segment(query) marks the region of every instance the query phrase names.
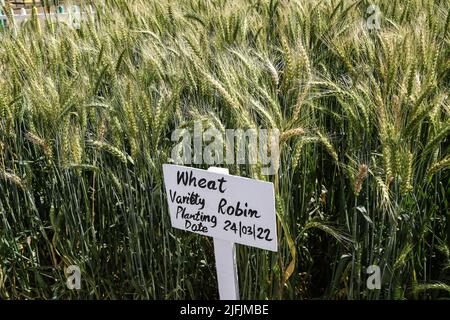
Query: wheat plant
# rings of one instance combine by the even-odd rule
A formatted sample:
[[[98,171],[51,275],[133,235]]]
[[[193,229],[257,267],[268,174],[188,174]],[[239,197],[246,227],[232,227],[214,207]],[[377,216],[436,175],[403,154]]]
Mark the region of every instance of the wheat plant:
[[[281,131],[279,171],[275,176],[263,176],[258,165],[229,165],[230,174],[268,180],[275,184],[279,245],[278,254],[238,245],[237,255],[241,296],[245,299],[424,299],[449,297],[450,273],[450,119],[449,90],[450,72],[450,2],[436,0],[322,1],[252,0],[178,0],[111,0],[102,5],[94,1],[95,16],[83,20],[79,30],[62,23],[31,19],[18,28],[0,28],[0,298],[40,299],[83,298],[106,299],[145,299],[218,298],[212,239],[171,228],[162,178],[162,164],[170,161],[172,145],[171,132],[178,128],[191,128],[195,119],[215,128],[277,128]],[[64,269],[71,264],[81,267],[82,290],[74,291],[66,289]],[[381,290],[368,290],[366,267],[377,264],[381,271]],[[367,7],[376,3],[381,13],[379,29],[369,29]]]

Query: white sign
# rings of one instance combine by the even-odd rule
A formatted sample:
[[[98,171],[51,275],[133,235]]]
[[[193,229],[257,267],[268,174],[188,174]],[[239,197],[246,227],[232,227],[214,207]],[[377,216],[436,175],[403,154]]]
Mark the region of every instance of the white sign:
[[[163,164],[164,178],[172,227],[232,242],[274,251],[277,252],[277,239],[274,188],[272,183],[235,176],[217,173],[183,166]]]

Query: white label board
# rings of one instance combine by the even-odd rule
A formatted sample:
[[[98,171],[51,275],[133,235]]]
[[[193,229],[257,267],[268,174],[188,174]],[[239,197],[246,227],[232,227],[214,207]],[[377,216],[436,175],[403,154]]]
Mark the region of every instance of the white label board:
[[[277,239],[274,188],[272,183],[230,175],[214,173],[209,171],[182,166],[168,164],[164,164],[163,169],[165,186],[172,226],[175,228],[225,240],[236,243],[277,252]]]

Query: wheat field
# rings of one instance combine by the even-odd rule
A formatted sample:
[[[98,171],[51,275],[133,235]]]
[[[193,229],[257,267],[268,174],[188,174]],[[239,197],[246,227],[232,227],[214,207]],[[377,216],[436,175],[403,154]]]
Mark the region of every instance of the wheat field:
[[[278,128],[280,132],[280,168],[275,176],[263,176],[258,165],[228,165],[231,174],[274,182],[279,242],[278,254],[243,246],[237,247],[240,292],[243,299],[435,299],[450,298],[450,98],[450,2],[443,0],[380,1],[194,0],[110,0],[104,7],[95,2],[96,16],[84,20],[78,30],[67,25],[33,18],[18,28],[0,28],[0,299],[218,299],[212,239],[171,228],[162,176],[162,164],[170,162],[172,144],[171,132],[178,128],[191,128],[194,121],[200,119],[205,127],[226,128]],[[81,267],[82,290],[67,290],[64,269],[71,264]],[[370,290],[366,285],[367,266],[378,265],[381,271],[381,289]],[[367,7],[375,3],[381,11],[380,28],[369,29]]]

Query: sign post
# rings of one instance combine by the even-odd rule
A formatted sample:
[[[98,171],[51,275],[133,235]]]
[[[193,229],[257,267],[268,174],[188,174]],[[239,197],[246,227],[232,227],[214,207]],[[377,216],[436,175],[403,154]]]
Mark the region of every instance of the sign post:
[[[273,183],[229,175],[227,169],[211,167],[208,171],[189,167],[168,164],[164,164],[163,169],[165,186],[168,199],[168,204],[172,227],[179,229],[213,237],[219,293],[221,300],[239,300],[238,276],[236,260],[235,243],[273,251],[277,252],[277,236],[274,191]]]
[[[217,238],[213,238],[218,285],[220,300],[239,300],[239,294],[238,277],[236,256],[235,243]],[[229,170],[225,168],[211,167],[207,171],[229,175]]]

